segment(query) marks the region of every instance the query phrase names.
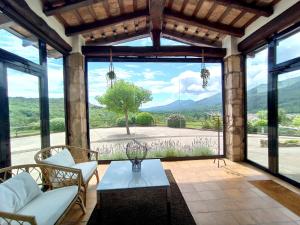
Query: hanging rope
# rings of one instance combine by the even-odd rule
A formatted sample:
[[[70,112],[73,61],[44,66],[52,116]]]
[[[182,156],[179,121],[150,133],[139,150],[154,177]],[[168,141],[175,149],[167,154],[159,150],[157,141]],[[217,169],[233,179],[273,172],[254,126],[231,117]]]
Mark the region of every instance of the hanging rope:
[[[112,49],[110,49],[110,59],[109,72],[107,74],[107,79],[109,83],[110,81],[110,85],[111,89],[113,87],[113,83],[116,78],[116,75],[114,71],[113,62],[112,53]]]

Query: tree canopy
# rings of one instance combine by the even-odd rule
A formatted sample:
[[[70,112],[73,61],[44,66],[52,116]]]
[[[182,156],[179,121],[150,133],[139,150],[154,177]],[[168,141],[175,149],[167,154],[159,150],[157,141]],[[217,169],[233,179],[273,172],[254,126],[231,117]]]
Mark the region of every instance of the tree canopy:
[[[131,134],[128,127],[128,112],[137,112],[142,104],[147,102],[152,101],[151,92],[135,85],[132,83],[127,82],[123,80],[117,80],[112,87],[107,89],[106,93],[102,96],[97,98],[99,103],[106,106],[107,110],[111,111],[125,115],[127,134]]]

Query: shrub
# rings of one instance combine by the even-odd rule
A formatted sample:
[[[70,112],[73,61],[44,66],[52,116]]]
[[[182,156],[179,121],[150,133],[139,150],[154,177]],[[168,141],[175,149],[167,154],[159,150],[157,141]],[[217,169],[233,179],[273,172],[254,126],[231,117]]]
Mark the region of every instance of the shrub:
[[[136,118],[136,122],[138,125],[145,126],[149,126],[153,125],[154,121],[154,119],[152,115],[153,114],[151,114],[147,112],[141,112],[140,114],[139,112]]]
[[[121,127],[125,127],[126,125],[125,117],[121,117],[117,118],[116,122],[116,126]],[[129,125],[135,124],[136,117],[135,119],[135,117],[131,117],[128,121]]]
[[[292,122],[295,127],[300,127],[300,116],[297,116],[293,118]]]
[[[125,119],[124,117],[119,117],[121,118],[117,118],[116,123],[117,126],[120,127],[125,127],[126,124]]]
[[[50,120],[50,131],[53,132],[61,132],[65,131],[65,119],[63,118],[54,118]]]
[[[167,119],[167,125],[168,127],[179,128],[184,128],[186,125],[186,121],[184,116],[179,114],[172,114],[174,115],[170,115]]]

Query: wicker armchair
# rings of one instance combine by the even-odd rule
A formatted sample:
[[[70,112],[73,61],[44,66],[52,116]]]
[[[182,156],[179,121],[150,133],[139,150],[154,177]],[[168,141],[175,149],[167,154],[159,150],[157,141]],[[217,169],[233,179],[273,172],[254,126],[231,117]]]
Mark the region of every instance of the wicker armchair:
[[[97,166],[98,158],[98,152],[87,149],[82,148],[73,146],[61,145],[59,146],[54,146],[43,149],[37,152],[34,157],[36,163],[41,164],[49,164],[49,162],[46,162],[48,158],[55,155],[60,153],[61,152],[65,149],[67,149],[71,154],[76,165],[72,166],[60,165],[61,166],[70,167],[80,169],[82,170],[82,182],[81,184],[83,189],[84,195],[84,201],[86,204],[86,195],[88,184],[91,178],[95,175],[97,180],[97,184],[99,181],[99,177],[97,168],[96,168],[91,172],[93,173],[85,173],[84,169],[80,166],[86,164],[86,163],[94,161]]]
[[[71,187],[75,192],[75,196],[71,202],[64,210],[58,212],[60,216],[56,221],[55,224],[60,224],[63,219],[67,213],[74,204],[78,204],[81,208],[84,214],[86,211],[81,194],[82,194],[80,189],[81,185],[81,170],[41,164],[29,164],[27,165],[21,165],[4,168],[0,170],[0,184],[19,174],[23,172],[29,173],[36,183],[40,188],[44,194],[52,192],[52,196],[59,192],[54,190],[62,190],[65,188]],[[3,224],[25,224],[38,225],[41,215],[41,213],[37,211],[29,215],[22,213],[23,207],[22,210],[17,212],[6,212],[0,211],[0,218]],[[45,206],[49,204],[48,200],[47,202],[44,202]],[[78,187],[77,195],[76,193],[76,187]],[[45,208],[41,208],[42,211],[46,210]],[[42,196],[42,202],[44,199]]]

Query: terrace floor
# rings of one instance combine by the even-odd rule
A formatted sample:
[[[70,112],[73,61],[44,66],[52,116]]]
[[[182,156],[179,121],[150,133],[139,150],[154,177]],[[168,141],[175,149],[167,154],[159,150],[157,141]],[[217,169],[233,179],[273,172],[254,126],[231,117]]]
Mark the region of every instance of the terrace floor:
[[[249,183],[248,180],[262,180],[271,179],[292,190],[300,194],[298,189],[276,178],[245,163],[236,163],[226,160],[227,166],[219,169],[211,160],[194,160],[192,161],[163,162],[164,169],[171,169],[171,170],[197,224],[200,225],[246,225],[250,224],[255,225],[300,225],[300,217],[296,215]],[[75,206],[69,213],[63,222],[64,225],[76,224],[81,225],[86,224],[96,204],[96,180],[92,179],[89,187],[87,199],[87,214],[83,216],[78,206]],[[98,169],[102,177],[108,165],[100,165]]]

